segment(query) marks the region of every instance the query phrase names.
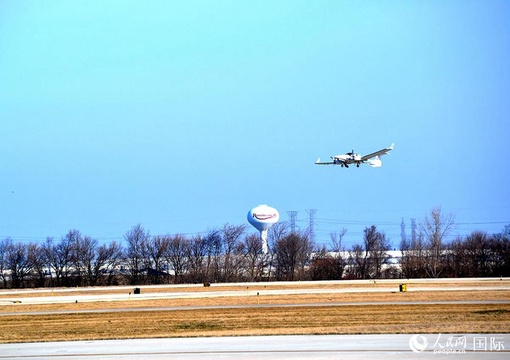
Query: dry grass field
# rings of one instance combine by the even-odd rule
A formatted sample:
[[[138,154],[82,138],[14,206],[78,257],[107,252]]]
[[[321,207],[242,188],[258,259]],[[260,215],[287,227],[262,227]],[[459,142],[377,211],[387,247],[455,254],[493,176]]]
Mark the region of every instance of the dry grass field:
[[[81,289],[38,293],[14,294],[4,290],[0,294],[0,343],[19,342],[74,340],[170,337],[262,335],[291,334],[365,334],[390,333],[510,333],[510,289],[506,286],[497,289],[474,291],[423,291],[314,294],[313,290],[326,286],[363,287],[358,285],[318,285],[297,283],[282,287],[307,288],[311,291],[305,294],[256,296],[256,291],[262,294],[268,285],[213,287],[157,287],[142,291],[158,292],[209,291],[239,291],[243,295],[234,297],[223,297],[145,300],[132,300],[104,302],[71,302],[63,304],[45,304],[35,305],[15,304],[5,305],[5,300],[18,296],[44,296],[88,294],[99,292],[103,294],[126,290],[110,289]],[[412,304],[416,302],[442,302],[446,301],[470,301],[471,303]],[[395,284],[367,284],[366,286],[390,286],[394,289]],[[497,301],[507,302],[498,304],[483,304],[482,301]],[[483,286],[497,286],[501,283],[490,284],[484,281]],[[56,311],[69,311],[66,313],[50,313]],[[83,312],[92,310],[102,312]]]

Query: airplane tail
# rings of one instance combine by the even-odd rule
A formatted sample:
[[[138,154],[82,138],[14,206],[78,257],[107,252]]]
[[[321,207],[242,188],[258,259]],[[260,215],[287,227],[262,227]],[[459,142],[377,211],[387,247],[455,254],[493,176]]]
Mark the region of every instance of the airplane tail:
[[[377,156],[371,160],[368,160],[368,164],[372,167],[373,167],[377,168],[382,166],[382,162],[379,157],[380,156]]]

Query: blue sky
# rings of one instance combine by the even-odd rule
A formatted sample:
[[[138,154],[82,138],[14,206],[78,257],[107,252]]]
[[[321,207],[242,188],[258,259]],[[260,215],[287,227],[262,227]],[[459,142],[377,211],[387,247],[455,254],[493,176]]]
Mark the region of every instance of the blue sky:
[[[72,228],[103,241],[119,239],[138,222],[153,234],[197,234],[226,224],[247,224],[246,215],[251,208],[264,203],[279,209],[281,220],[290,220],[286,211],[298,211],[297,226],[304,230],[308,224],[307,209],[317,209],[315,220],[316,241],[327,244],[331,232],[347,228],[346,246],[361,241],[364,226],[376,225],[396,246],[400,240],[400,223],[403,217],[409,232],[411,217],[421,221],[435,206],[454,214],[457,225],[451,236],[469,234],[473,229],[499,233],[510,220],[509,160],[510,108],[510,3],[503,1],[182,1],[4,1],[0,2],[0,166],[0,238],[37,242],[49,236],[59,238]],[[383,157],[383,168],[318,167],[314,160],[352,150],[364,154],[392,144],[396,146],[390,155]]]

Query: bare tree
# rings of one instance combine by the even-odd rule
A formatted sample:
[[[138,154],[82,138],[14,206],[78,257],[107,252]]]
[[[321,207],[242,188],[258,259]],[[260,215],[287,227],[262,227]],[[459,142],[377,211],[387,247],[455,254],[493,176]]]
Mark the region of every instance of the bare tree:
[[[189,280],[192,282],[203,282],[207,281],[206,274],[204,267],[204,259],[206,256],[206,248],[204,239],[201,235],[197,235],[191,239],[188,244],[186,257],[188,260],[188,268]]]
[[[7,252],[8,248],[12,242],[11,238],[7,238],[0,241],[0,277],[2,281],[3,285],[3,289],[8,287],[8,280],[9,278],[8,273],[7,256]]]
[[[33,242],[31,251],[33,255],[34,259],[33,272],[33,286],[38,288],[46,286],[46,275],[49,269],[45,261],[44,254],[42,246]]]
[[[274,245],[278,240],[282,239],[290,233],[290,227],[288,223],[284,221],[281,221],[276,223],[268,229],[268,242],[269,244],[274,246]]]
[[[5,252],[6,268],[11,278],[11,284],[13,288],[20,288],[26,286],[26,281],[34,268],[36,258],[35,255],[36,244],[13,243],[11,239],[7,241]]]
[[[367,260],[366,262],[367,255],[362,245],[358,244],[354,244],[352,248],[349,253],[348,268],[349,277],[352,277],[360,279],[365,279],[367,276]]]
[[[272,277],[272,272],[275,265],[276,256],[277,244],[280,241],[290,233],[290,226],[288,222],[282,221],[283,222],[278,222],[268,229],[268,243],[269,253],[265,260],[267,263],[267,277],[268,279]]]
[[[500,270],[501,266],[505,264],[505,258],[503,254],[500,250],[504,242],[498,241],[498,235],[490,236],[487,233],[479,231],[474,231],[464,239],[459,237],[452,242],[451,249],[453,260],[453,275],[461,277],[475,277],[498,276],[502,275]]]
[[[343,275],[344,265],[343,258],[336,253],[332,253],[328,252],[325,246],[315,251],[315,252],[312,258],[310,269],[310,275],[312,280],[334,280],[341,279]]]
[[[119,242],[114,241],[108,244],[100,245],[97,249],[97,254],[95,262],[93,268],[93,272],[92,274],[95,284],[101,273],[102,274],[106,275],[106,285],[112,285],[113,279],[115,274],[117,270],[123,262],[123,249]]]
[[[244,237],[244,242],[246,265],[246,270],[249,281],[256,281],[260,280],[263,273],[265,264],[264,260],[264,256],[262,252],[262,244],[261,240],[259,236],[255,234],[251,234]]]
[[[71,258],[78,284],[88,286],[95,286],[97,281],[97,276],[94,276],[93,268],[97,253],[98,241],[88,236],[82,237],[79,231],[73,230],[74,234],[71,249],[72,253]]]
[[[189,242],[183,235],[178,234],[168,239],[167,249],[165,253],[165,258],[174,273],[174,283],[180,283],[186,271],[188,263],[188,256],[190,253]]]
[[[507,225],[502,233],[498,234],[494,234],[492,237],[492,249],[494,261],[495,263],[493,271],[494,276],[503,276],[507,277],[510,276],[510,225]]]
[[[311,256],[315,249],[316,249],[316,245],[314,241],[309,237],[309,228],[307,233],[301,235],[302,241],[302,246],[298,254],[298,280],[309,280],[309,275],[306,268],[310,265],[311,260]]]
[[[42,247],[42,251],[46,265],[50,271],[50,276],[53,280],[53,272],[55,277],[51,284],[58,287],[61,286],[66,286],[70,285],[68,280],[71,262],[72,251],[71,250],[72,246],[70,236],[64,236],[59,242],[55,244],[52,237],[48,237]]]
[[[309,263],[311,254],[313,250],[313,245],[306,235],[294,232],[278,240],[275,245],[276,265],[276,276],[278,280],[286,280],[291,281],[304,279],[304,272],[305,266]]]
[[[204,282],[216,282],[220,281],[221,276],[220,271],[220,261],[222,253],[222,239],[220,231],[216,230],[210,230],[206,236],[203,239],[204,246],[206,255],[205,260]]]
[[[168,249],[170,240],[169,237],[163,236],[154,236],[156,237],[148,238],[142,242],[142,249],[144,268],[146,269],[149,282],[154,284],[159,284],[163,282],[165,278],[168,278],[168,273],[165,272],[165,255]]]
[[[364,229],[364,255],[365,269],[364,278],[371,278],[376,277],[377,271],[377,267],[376,260],[374,257],[375,249],[377,248],[377,244],[379,240],[379,233],[378,233],[375,225],[373,225]]]
[[[298,253],[300,249],[300,243],[301,239],[296,233],[292,233],[284,238],[278,240],[275,245],[276,265],[276,276],[278,280],[287,280],[292,281],[295,279]]]
[[[462,257],[467,260],[467,268],[470,272],[469,276],[490,276],[492,273],[491,269],[493,265],[492,258],[491,243],[488,235],[483,232],[475,231],[466,237],[459,248],[456,249],[456,253],[457,257],[463,256]]]
[[[442,271],[441,256],[444,249],[444,240],[447,234],[452,230],[454,223],[454,215],[450,213],[448,214],[442,213],[441,207],[437,207],[432,209],[429,215],[424,219],[424,223],[422,225],[422,230],[425,235],[427,243],[427,260],[426,267],[427,274],[431,277],[439,277]]]
[[[88,286],[97,286],[105,283],[111,284],[112,278],[115,273],[116,268],[120,265],[123,259],[122,250],[120,244],[115,241],[107,245],[99,245],[98,241],[88,236],[80,237],[75,238],[72,249],[72,257],[74,266],[81,278],[81,284]],[[106,276],[106,280],[103,278]]]
[[[344,246],[342,244],[343,238],[347,232],[347,229],[343,228],[342,229],[342,230],[338,232],[334,232],[330,233],[331,242],[330,251],[339,254],[345,250]]]
[[[355,277],[364,279],[373,278],[378,278],[382,277],[382,266],[387,257],[387,252],[390,248],[389,242],[388,242],[384,233],[378,231],[375,225],[373,225],[364,229],[363,245],[358,244],[354,245],[350,253],[350,257],[349,261],[351,265],[351,272]]]
[[[130,278],[130,283],[134,285],[142,283],[143,279],[144,265],[145,265],[144,256],[144,244],[150,237],[149,232],[144,229],[139,223],[129,231],[124,236],[127,243],[126,256]]]
[[[241,241],[241,237],[246,229],[246,225],[237,225],[225,224],[222,229],[223,253],[223,265],[221,273],[221,277],[222,281],[229,282],[235,280],[239,273],[240,269],[239,267],[242,262],[244,253],[243,244]]]
[[[374,238],[370,240],[370,249],[367,248],[371,261],[371,273],[376,279],[382,278],[382,266],[386,261],[388,257],[387,253],[391,248],[390,244],[386,236],[383,232],[378,231],[374,225],[367,229],[367,233],[366,237]]]
[[[415,236],[410,241],[406,239],[401,240],[400,249],[402,254],[401,261],[401,265],[402,275],[407,278],[421,278],[426,277],[426,251],[424,241],[424,237],[422,233],[420,233]]]

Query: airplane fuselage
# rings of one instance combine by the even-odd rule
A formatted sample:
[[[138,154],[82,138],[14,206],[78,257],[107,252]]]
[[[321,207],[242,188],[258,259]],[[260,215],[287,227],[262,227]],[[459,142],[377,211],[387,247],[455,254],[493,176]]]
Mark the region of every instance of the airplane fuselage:
[[[348,153],[344,155],[338,155],[333,157],[333,161],[336,165],[340,165],[343,167],[348,167],[349,164],[356,164],[358,167],[362,160],[360,154]]]
[[[390,145],[392,146],[361,156],[363,155],[358,154],[353,151],[341,155],[331,156],[332,161],[321,162],[319,157],[315,163],[315,164],[320,165],[339,165],[342,167],[349,167],[350,164],[355,164],[358,168],[361,164],[366,163],[372,167],[376,167],[377,168],[382,166],[382,162],[380,156],[387,154],[389,151],[393,150],[394,144]]]

